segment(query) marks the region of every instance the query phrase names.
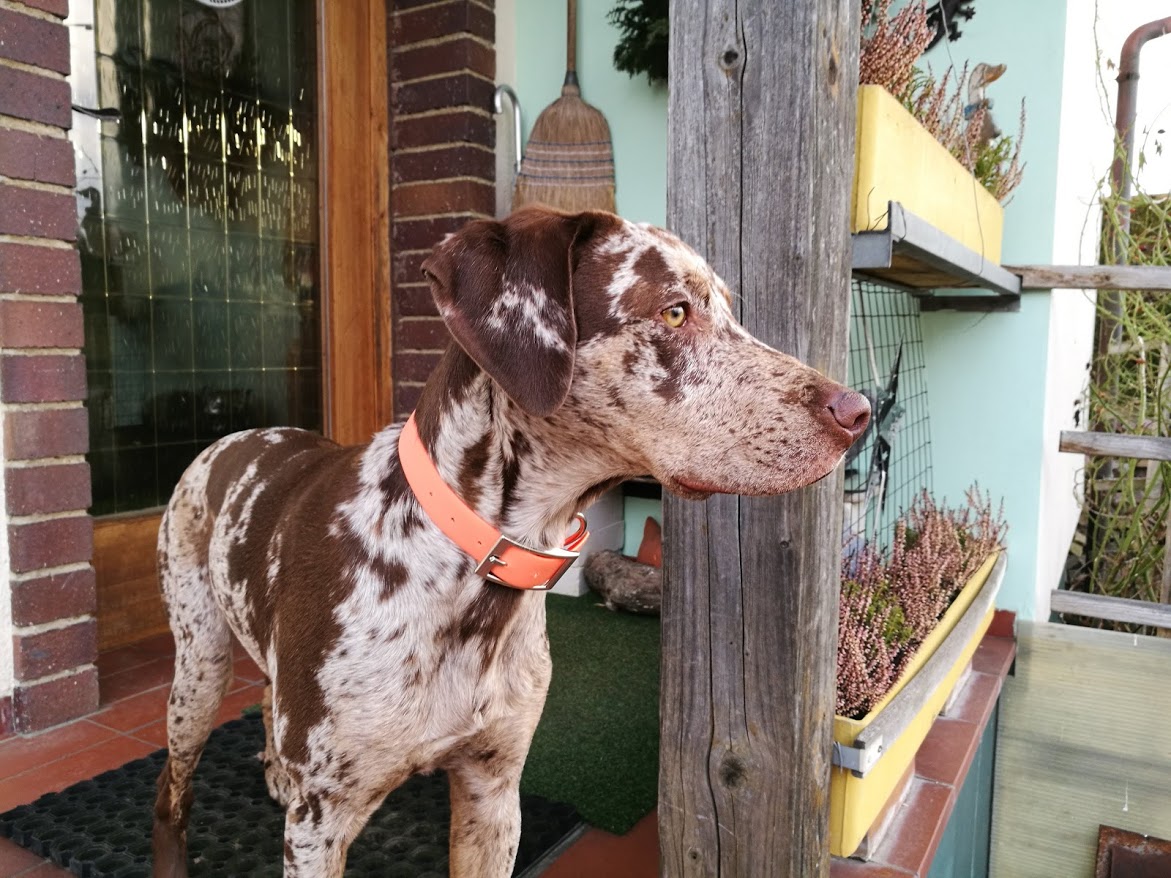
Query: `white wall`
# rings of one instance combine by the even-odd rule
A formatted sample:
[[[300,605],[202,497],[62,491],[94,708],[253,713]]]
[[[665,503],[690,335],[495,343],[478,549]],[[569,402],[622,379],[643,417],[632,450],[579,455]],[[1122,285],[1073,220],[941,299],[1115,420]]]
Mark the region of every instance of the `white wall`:
[[[510,208],[512,191],[515,181],[514,163],[517,147],[513,133],[512,108],[505,99],[505,112],[497,117],[496,145],[497,216],[505,216]],[[499,0],[495,3],[496,17],[496,83],[509,85],[516,89],[516,0]]]
[[[1135,27],[1171,13],[1167,0],[1145,0],[1124,4],[1100,4],[1095,0],[1068,0],[1065,41],[1064,75],[1057,171],[1058,182],[1052,260],[1054,264],[1095,264],[1101,212],[1095,199],[1107,176],[1112,156],[1117,85],[1115,79],[1122,43]],[[1083,457],[1057,451],[1058,433],[1063,429],[1086,429],[1085,411],[1076,425],[1073,412],[1080,406],[1088,379],[1088,365],[1092,356],[1095,300],[1093,293],[1064,290],[1051,296],[1036,575],[1036,619],[1048,617],[1050,591],[1057,587],[1078,518]],[[1171,36],[1147,44],[1141,55],[1136,143],[1145,148],[1146,161],[1138,176],[1141,185],[1149,192],[1171,191],[1171,151],[1158,155],[1153,145],[1162,138],[1157,129],[1171,123],[1166,85],[1171,79]]]
[[[1139,185],[1146,191],[1152,193],[1171,193],[1171,90],[1167,87],[1171,80],[1171,34],[1147,43],[1141,52],[1136,125],[1136,148],[1145,152],[1145,164],[1138,172]],[[1171,16],[1171,4],[1164,0],[1130,0],[1120,3],[1110,0],[1098,0],[1098,24],[1099,44],[1104,58],[1112,59],[1117,64],[1122,43],[1135,28],[1147,22]],[[1105,72],[1112,121],[1116,96],[1115,69]],[[1156,144],[1162,144],[1162,155],[1158,154]]]
[[[1082,457],[1058,452],[1058,435],[1062,429],[1085,429],[1085,412],[1075,424],[1075,411],[1079,409],[1088,381],[1088,364],[1092,356],[1095,297],[1092,292],[1061,290],[1050,296],[1047,362],[1035,583],[1035,619],[1048,618],[1050,591],[1058,586],[1079,514]],[[1098,62],[1095,44],[1095,0],[1069,0],[1067,9],[1052,260],[1054,264],[1094,264],[1097,260],[1096,244],[1100,226],[1097,198],[1098,184],[1109,165],[1113,127],[1092,96],[1098,94]]]

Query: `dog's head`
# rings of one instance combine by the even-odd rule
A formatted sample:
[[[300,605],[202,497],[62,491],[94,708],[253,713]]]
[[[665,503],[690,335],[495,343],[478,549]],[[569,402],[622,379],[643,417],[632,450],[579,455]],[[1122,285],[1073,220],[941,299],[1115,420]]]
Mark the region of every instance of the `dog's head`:
[[[537,207],[518,211],[503,221],[475,221],[441,243],[423,265],[441,314],[456,341],[518,407],[533,416],[564,424],[595,425],[602,419],[606,445],[630,474],[651,473],[668,489],[690,498],[714,493],[775,494],[807,485],[830,473],[870,419],[867,400],[794,359],[759,342],[736,322],[728,288],[697,253],[666,231],[596,211],[571,215]]]

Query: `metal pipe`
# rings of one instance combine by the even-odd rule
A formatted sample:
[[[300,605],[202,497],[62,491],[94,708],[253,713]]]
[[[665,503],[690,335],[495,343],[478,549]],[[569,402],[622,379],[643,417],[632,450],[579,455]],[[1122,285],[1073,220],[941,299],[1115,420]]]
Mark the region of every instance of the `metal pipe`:
[[[1111,174],[1113,189],[1116,195],[1124,199],[1130,196],[1130,169],[1133,163],[1134,141],[1134,125],[1137,109],[1137,94],[1139,74],[1139,56],[1144,45],[1151,40],[1171,33],[1171,16],[1144,24],[1134,30],[1127,38],[1122,47],[1117,80],[1119,84],[1116,115],[1116,153]],[[1117,150],[1119,144],[1123,147],[1120,155]]]
[[[1171,32],[1171,17],[1148,22],[1135,29],[1125,40],[1120,54],[1113,162],[1111,168],[1111,184],[1116,224],[1106,229],[1106,258],[1115,265],[1126,265],[1129,259],[1130,206],[1128,200],[1132,193],[1131,174],[1134,157],[1134,128],[1137,111],[1137,98],[1140,53],[1146,43]],[[1111,349],[1122,341],[1121,321],[1125,293],[1121,291],[1100,291],[1098,298],[1098,312],[1096,324],[1095,355],[1090,379],[1099,389],[1113,395],[1116,380],[1106,366]],[[1094,429],[1103,430],[1107,426],[1100,412],[1094,419]],[[1107,381],[1114,387],[1107,388]]]
[[[522,127],[521,110],[518,98],[515,91],[508,84],[501,84],[496,87],[493,97],[493,107],[495,115],[505,113],[503,98],[508,97],[511,106],[515,155],[513,160],[514,174],[519,174],[521,165],[522,143]]]

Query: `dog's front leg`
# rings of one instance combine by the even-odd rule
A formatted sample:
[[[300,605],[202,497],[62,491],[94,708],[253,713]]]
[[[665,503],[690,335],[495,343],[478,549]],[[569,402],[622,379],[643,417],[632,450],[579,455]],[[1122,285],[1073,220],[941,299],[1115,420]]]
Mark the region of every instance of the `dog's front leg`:
[[[378,798],[364,808],[347,800],[346,796],[325,791],[305,793],[291,789],[286,813],[284,847],[284,878],[342,878],[349,845],[367,820]]]
[[[524,754],[518,756],[488,749],[470,756],[448,769],[452,815],[450,838],[450,858],[449,873],[452,878],[507,878],[512,874],[520,833],[519,785]]]

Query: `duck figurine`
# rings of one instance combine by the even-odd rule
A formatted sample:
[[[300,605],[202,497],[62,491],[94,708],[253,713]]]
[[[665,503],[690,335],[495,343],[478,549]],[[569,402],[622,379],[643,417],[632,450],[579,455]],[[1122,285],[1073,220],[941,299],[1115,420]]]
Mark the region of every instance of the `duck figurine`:
[[[964,117],[971,123],[982,108],[985,112],[981,114],[980,129],[977,140],[979,146],[984,146],[1002,133],[993,120],[991,112],[992,101],[985,96],[985,87],[1000,78],[1006,70],[1006,64],[991,65],[986,63],[979,63],[973,69],[969,77],[967,87],[967,101],[964,108]]]

